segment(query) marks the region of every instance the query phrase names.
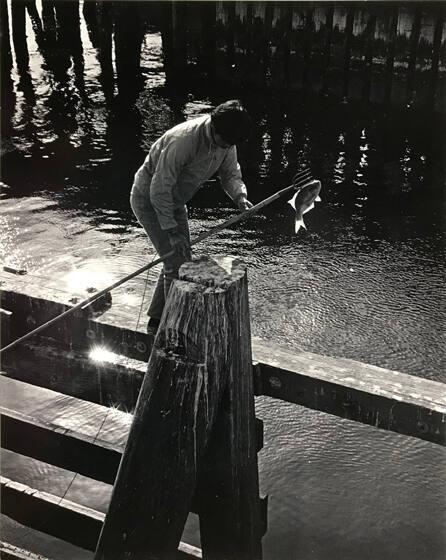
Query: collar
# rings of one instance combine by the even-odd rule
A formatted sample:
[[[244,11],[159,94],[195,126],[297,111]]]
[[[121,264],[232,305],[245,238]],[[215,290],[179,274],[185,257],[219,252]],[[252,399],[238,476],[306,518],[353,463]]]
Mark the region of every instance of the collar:
[[[230,148],[223,148],[216,143],[214,137],[212,127],[211,117],[210,114],[205,122],[205,132],[206,142],[207,142],[210,149],[227,151]]]

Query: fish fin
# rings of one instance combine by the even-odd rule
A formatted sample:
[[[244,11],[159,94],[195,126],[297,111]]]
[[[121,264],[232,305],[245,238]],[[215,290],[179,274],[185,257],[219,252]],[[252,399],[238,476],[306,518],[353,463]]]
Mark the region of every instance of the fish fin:
[[[297,234],[300,228],[303,227],[305,230],[306,228],[306,227],[302,218],[300,219],[296,219],[295,224],[295,233]]]
[[[304,210],[303,213],[305,213],[309,211],[314,208],[314,203],[312,203],[309,207]]]
[[[298,193],[296,192],[293,197],[289,200],[287,201],[295,210],[295,201]]]
[[[319,195],[315,198],[315,202],[320,202],[321,200],[320,196]]]

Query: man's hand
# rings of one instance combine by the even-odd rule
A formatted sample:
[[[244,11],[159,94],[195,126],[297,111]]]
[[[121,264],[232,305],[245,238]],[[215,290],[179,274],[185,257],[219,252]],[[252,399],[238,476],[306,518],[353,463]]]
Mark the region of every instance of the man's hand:
[[[191,258],[191,250],[190,245],[186,237],[180,233],[176,231],[169,231],[168,234],[170,243],[173,249],[175,250],[176,254],[181,256],[188,260]]]
[[[239,210],[243,211],[247,210],[252,207],[253,207],[253,205],[244,195],[237,200],[237,205]]]

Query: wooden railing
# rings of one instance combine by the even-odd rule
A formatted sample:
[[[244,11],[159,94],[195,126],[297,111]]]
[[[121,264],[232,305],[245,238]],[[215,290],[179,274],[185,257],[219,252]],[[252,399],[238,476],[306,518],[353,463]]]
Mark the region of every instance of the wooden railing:
[[[58,325],[41,337],[5,354],[2,366],[6,374],[0,377],[2,446],[6,449],[109,484],[114,483],[133,415],[117,410],[110,411],[109,405],[133,411],[142,384],[149,352],[146,333],[130,329],[123,314],[113,307],[100,318],[91,317],[88,309],[65,325]],[[252,342],[253,384],[256,394],[283,400],[373,426],[445,445],[446,392],[444,384],[342,358],[334,358],[297,351],[254,338]],[[20,522],[86,548],[94,550],[105,515],[48,493],[35,491],[18,482],[2,479],[2,511]],[[38,286],[27,278],[3,274],[3,307],[8,311],[1,313],[3,343],[13,339],[66,309],[72,296],[51,287],[51,282]],[[101,346],[117,352],[114,362],[95,362],[88,356],[92,346]],[[201,551],[180,543],[178,558],[198,558]],[[260,534],[265,533],[267,500],[263,498],[260,503]],[[262,422],[256,421],[256,451],[263,446]],[[52,416],[52,411],[61,408],[68,413],[62,416],[72,419],[72,424],[60,423],[60,414]],[[201,509],[194,497],[192,511]]]

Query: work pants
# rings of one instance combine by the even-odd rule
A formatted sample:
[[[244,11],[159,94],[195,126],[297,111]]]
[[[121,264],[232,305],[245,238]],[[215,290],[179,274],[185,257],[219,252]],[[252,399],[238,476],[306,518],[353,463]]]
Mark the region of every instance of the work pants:
[[[130,199],[131,207],[136,217],[146,232],[157,252],[161,256],[170,252],[172,249],[167,232],[161,229],[156,212],[150,202],[149,197],[143,196],[132,192]],[[151,303],[148,309],[147,313],[151,318],[160,319],[162,314],[169,290],[173,279],[178,278],[178,273],[180,266],[187,260],[179,255],[175,255],[166,259],[163,264],[163,269],[159,276],[152,299]],[[184,236],[190,243],[190,236],[188,224],[187,208],[184,206],[174,211],[174,218],[178,225],[178,232]]]

